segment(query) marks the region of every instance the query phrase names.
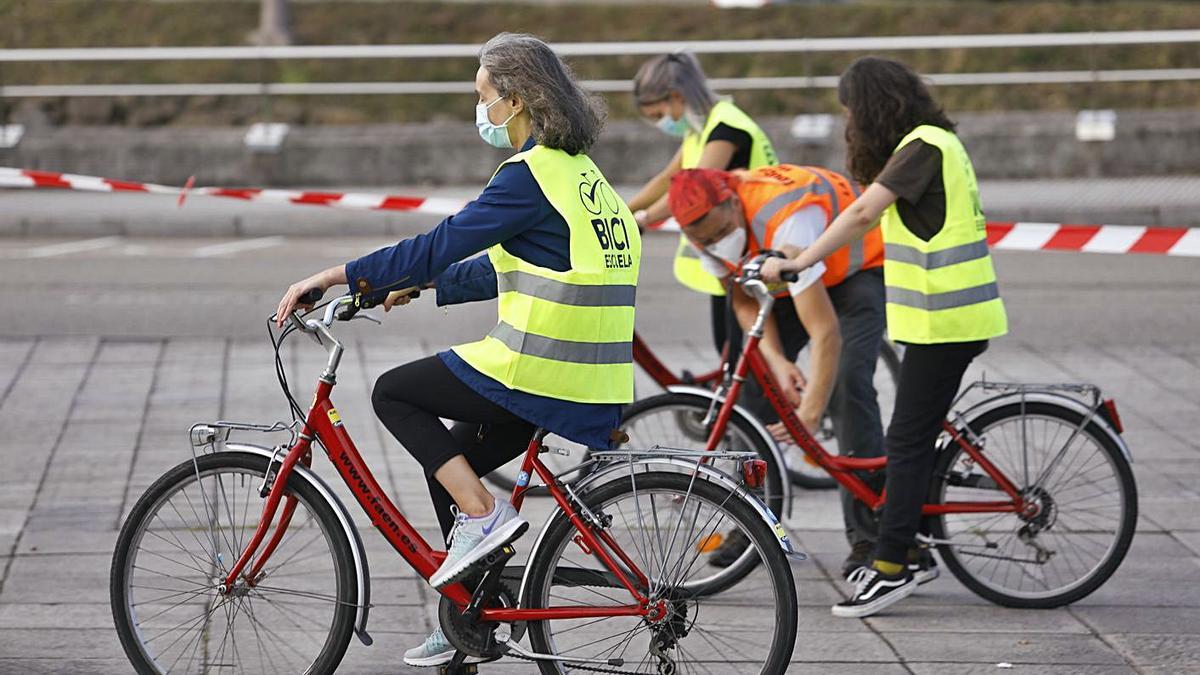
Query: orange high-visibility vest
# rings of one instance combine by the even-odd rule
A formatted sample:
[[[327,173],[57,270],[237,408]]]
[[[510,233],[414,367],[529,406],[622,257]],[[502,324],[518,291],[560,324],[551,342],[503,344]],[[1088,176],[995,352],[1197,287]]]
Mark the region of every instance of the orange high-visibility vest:
[[[861,194],[856,185],[844,176],[823,168],[783,164],[753,169],[740,180],[735,190],[741,202],[748,229],[748,255],[765,248],[772,248],[774,233],[791,215],[803,208],[816,205],[824,210],[827,217],[826,226]],[[882,267],[884,260],[884,248],[880,231],[876,225],[861,239],[837,250],[824,260],[826,267],[822,280],[826,287],[832,287],[861,270]]]

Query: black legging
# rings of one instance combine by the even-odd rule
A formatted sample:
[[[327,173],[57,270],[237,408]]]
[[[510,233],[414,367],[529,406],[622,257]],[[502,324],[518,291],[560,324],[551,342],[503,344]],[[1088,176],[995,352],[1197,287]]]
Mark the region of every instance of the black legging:
[[[935,442],[942,429],[942,424],[957,393],[965,371],[973,359],[985,351],[989,343],[985,341],[920,345],[907,343],[902,360],[893,414],[884,442],[887,459],[886,476],[886,497],[880,522],[880,532],[875,554],[877,560],[903,564],[920,525],[922,505],[927,497],[935,458]]]
[[[532,438],[535,426],[476,393],[449,370],[438,356],[431,356],[395,368],[385,373],[377,380],[372,396],[375,412],[384,425],[423,467],[434,507],[444,536],[448,534],[454,522],[449,508],[454,502],[445,489],[432,475],[447,461],[459,454],[463,454],[477,475],[484,476],[522,453]],[[448,430],[439,418],[454,420],[455,424]]]

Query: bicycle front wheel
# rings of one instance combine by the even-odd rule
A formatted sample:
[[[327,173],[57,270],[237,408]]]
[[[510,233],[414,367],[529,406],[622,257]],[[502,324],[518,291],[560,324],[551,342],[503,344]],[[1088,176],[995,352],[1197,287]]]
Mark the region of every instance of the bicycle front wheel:
[[[1137,520],[1137,494],[1132,470],[1118,445],[1093,421],[1088,421],[1077,411],[1044,401],[1005,405],[970,421],[970,427],[982,440],[983,455],[1017,486],[1026,501],[1036,506],[1035,514],[983,513],[948,514],[929,520],[932,536],[950,542],[937,546],[944,562],[959,581],[980,596],[1001,605],[1026,608],[1050,608],[1072,603],[1092,593],[1116,571],[1130,547]],[[1008,500],[1006,493],[956,444],[944,450],[936,465],[930,496],[931,503]]]
[[[605,530],[649,581],[649,587],[639,589],[667,609],[658,620],[627,616],[530,622],[530,643],[537,652],[590,660],[622,659],[623,670],[641,673],[784,673],[791,657],[797,632],[797,601],[793,576],[787,559],[772,529],[744,499],[718,485],[680,473],[648,472],[616,479],[587,491],[580,498],[594,514],[610,524]],[[579,606],[592,610],[632,604],[632,596],[592,554],[584,553],[574,540],[577,531],[560,511],[546,529],[531,559],[522,607]],[[735,587],[715,594],[710,586],[714,577],[701,558],[709,539],[733,528],[748,537],[750,553],[763,564]],[[573,670],[571,663],[540,661],[542,673],[565,673]]]
[[[310,484],[293,475],[284,494],[297,500],[284,536],[253,585],[241,579],[231,593],[221,594],[216,591],[258,525],[264,503],[258,493],[269,459],[248,453],[219,452],[177,465],[152,485],[133,507],[120,533],[111,568],[110,593],[115,626],[127,656],[139,674],[194,673],[333,673],[343,656],[352,633],[356,610],[353,553],[332,508]],[[268,536],[283,515],[283,501]]]

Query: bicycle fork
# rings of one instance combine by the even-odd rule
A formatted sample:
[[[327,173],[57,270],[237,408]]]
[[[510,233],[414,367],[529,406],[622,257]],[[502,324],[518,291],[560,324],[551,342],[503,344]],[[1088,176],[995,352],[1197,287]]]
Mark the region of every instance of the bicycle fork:
[[[271,475],[271,466],[275,461],[269,462],[264,481],[263,490],[270,484],[261,516],[255,532],[217,590],[222,595],[232,592],[238,581],[239,576],[243,578],[247,586],[252,588],[259,580],[266,562],[281,542],[286,532],[298,502],[294,495],[284,496],[287,483],[297,462],[304,460],[306,465],[310,459],[311,436],[301,434],[297,442],[284,458],[272,480]],[[243,573],[265,538],[270,525],[274,520],[282,501],[283,507],[279,522],[269,541],[247,573]]]

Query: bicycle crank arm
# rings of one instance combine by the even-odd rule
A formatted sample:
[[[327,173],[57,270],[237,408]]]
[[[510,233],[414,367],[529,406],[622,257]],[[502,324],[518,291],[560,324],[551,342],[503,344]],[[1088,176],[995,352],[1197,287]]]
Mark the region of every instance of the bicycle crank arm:
[[[949,545],[958,548],[968,548],[999,549],[999,544],[990,541],[983,543],[965,543],[959,542],[949,539],[938,539],[928,535],[918,534],[916,538],[917,543],[923,546]]]
[[[564,663],[594,664],[620,667],[624,665],[624,659],[617,658],[609,659],[593,659],[578,657],[571,657],[539,653],[527,650],[515,641],[511,641],[511,631],[505,623],[495,630],[494,637],[497,643],[504,645],[511,651],[517,655],[527,659],[543,661],[552,661]]]

